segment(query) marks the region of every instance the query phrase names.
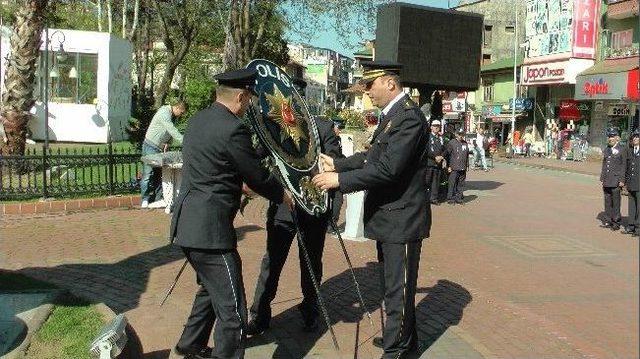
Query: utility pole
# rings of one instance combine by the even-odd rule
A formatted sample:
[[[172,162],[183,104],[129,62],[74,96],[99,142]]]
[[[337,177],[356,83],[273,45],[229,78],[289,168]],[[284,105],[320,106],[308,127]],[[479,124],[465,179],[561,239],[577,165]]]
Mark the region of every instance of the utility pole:
[[[515,22],[514,41],[513,45],[514,49],[513,54],[514,54],[513,75],[513,90],[512,111],[511,126],[511,130],[512,152],[514,149],[515,143],[513,143],[514,134],[515,128],[515,113],[517,93],[517,59],[518,39],[518,5],[514,6],[515,12]]]

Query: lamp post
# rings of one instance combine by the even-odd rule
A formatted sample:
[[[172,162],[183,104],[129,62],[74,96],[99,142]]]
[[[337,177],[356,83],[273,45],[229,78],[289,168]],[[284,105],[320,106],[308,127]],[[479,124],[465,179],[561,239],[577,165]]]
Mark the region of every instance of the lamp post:
[[[45,155],[49,148],[49,77],[59,77],[59,71],[54,67],[49,73],[49,47],[52,39],[56,36],[59,44],[58,50],[64,55],[63,43],[65,42],[65,34],[59,30],[54,31],[50,36],[49,34],[49,30],[47,26],[45,29],[45,68],[44,75],[45,91],[44,98],[45,116],[44,120],[45,140],[44,145]]]
[[[517,60],[518,38],[518,7],[517,5],[514,7],[515,11],[515,19],[513,52],[514,56],[513,73],[513,96],[511,124],[511,150],[514,151],[514,146],[515,116],[515,112],[517,92]]]
[[[49,147],[49,76],[54,74],[55,67],[50,75],[49,70],[49,45],[54,36],[58,36],[59,48],[60,53],[64,53],[63,42],[64,44],[65,38],[64,33],[58,30],[54,31],[49,37],[49,28],[45,26],[45,50],[44,83],[45,85],[44,102],[45,111],[44,116],[44,135],[45,139],[43,147],[43,195],[45,199],[48,198],[47,173],[47,166],[46,166]],[[59,70],[56,77],[59,76]]]

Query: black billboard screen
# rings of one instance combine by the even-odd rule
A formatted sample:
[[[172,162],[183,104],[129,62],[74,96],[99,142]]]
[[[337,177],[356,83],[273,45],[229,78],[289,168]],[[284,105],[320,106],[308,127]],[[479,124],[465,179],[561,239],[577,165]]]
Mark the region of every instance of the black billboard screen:
[[[483,19],[482,15],[403,3],[393,3],[378,7],[375,52],[375,59],[396,61],[402,64],[401,79],[406,86],[417,87],[426,86],[455,91],[476,90],[479,85]]]

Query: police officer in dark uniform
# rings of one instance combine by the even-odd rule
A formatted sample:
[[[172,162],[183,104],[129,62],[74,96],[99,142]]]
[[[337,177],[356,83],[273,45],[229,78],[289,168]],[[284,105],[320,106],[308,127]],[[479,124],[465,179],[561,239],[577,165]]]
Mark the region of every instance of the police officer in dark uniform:
[[[624,233],[638,237],[640,234],[640,199],[638,196],[640,189],[640,129],[636,129],[632,134],[630,144],[628,151],[626,169],[625,181],[626,187],[629,193],[628,198],[628,223]]]
[[[361,63],[365,68],[363,80],[368,95],[376,106],[382,109],[381,120],[371,139],[371,146],[366,153],[358,153],[344,159],[333,160],[325,156],[321,156],[328,172],[314,176],[313,182],[322,189],[338,188],[345,193],[366,190],[363,219],[365,237],[377,241],[378,257],[382,262],[384,282],[384,302],[387,319],[383,334],[384,358],[403,358],[417,345],[415,307],[415,294],[422,240],[429,236],[431,215],[425,183],[426,154],[429,141],[428,124],[422,112],[404,93],[399,78],[400,65],[392,62],[375,61]]]
[[[445,147],[444,156],[447,160],[449,176],[448,181],[448,190],[447,199],[449,204],[462,204],[469,156],[469,147],[465,139],[465,130],[461,128],[455,132],[455,138],[449,141]]]
[[[427,153],[427,160],[426,181],[427,187],[430,191],[430,200],[431,204],[438,205],[439,203],[439,198],[440,178],[443,161],[444,144],[443,139],[440,135],[441,124],[439,120],[433,120],[431,123],[431,132],[429,138],[429,145]]]
[[[171,224],[170,234],[174,243],[181,247],[187,259],[196,272],[200,288],[195,297],[192,311],[174,351],[191,358],[208,357],[207,344],[215,322],[213,358],[241,358],[245,355],[242,343],[245,337],[247,314],[240,258],[237,249],[237,240],[233,222],[239,208],[243,181],[258,193],[274,202],[292,204],[291,200],[275,177],[260,165],[260,159],[252,145],[249,130],[238,117],[243,116],[249,104],[255,82],[256,74],[254,70],[243,69],[216,75],[219,85],[216,91],[216,101],[212,106],[197,113],[189,122],[183,142],[182,183],[179,196],[176,201]]]
[[[627,150],[620,145],[620,137],[617,129],[613,128],[607,129],[608,145],[603,152],[603,159],[600,180],[602,183],[604,195],[604,202],[605,218],[601,227],[608,228],[615,231],[620,229],[621,215],[620,211],[621,197],[621,189],[624,185],[627,160]]]
[[[270,202],[267,214],[267,250],[262,260],[261,269],[256,286],[253,304],[250,309],[250,320],[247,330],[247,335],[255,335],[260,334],[269,327],[271,316],[271,303],[275,297],[281,273],[297,230],[289,209],[286,205]],[[313,271],[319,283],[322,276],[322,257],[330,210],[321,217],[312,216],[302,209],[296,206],[296,214],[304,242],[309,254]],[[318,325],[318,309],[317,298],[304,256],[300,254],[299,258],[301,279],[301,287],[304,299],[298,308],[302,316],[305,331],[311,331],[316,329]],[[316,124],[318,129],[321,152],[333,157],[342,157],[339,139],[333,129],[333,121],[315,117]],[[303,94],[307,82],[296,77],[293,81],[299,93]]]

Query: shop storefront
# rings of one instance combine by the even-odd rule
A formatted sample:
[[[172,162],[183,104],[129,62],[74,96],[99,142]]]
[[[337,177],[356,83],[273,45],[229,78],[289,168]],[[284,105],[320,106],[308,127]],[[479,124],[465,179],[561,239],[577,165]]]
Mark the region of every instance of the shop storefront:
[[[482,127],[488,134],[496,139],[500,145],[505,145],[507,141],[511,128],[512,119],[513,115],[508,105],[493,104],[495,105],[486,105],[482,107],[482,120],[483,125]],[[529,115],[520,108],[518,102],[516,102],[516,111],[515,115],[516,119],[516,130],[518,125],[523,123],[523,120],[527,118]]]
[[[605,61],[597,64],[581,73],[577,78],[575,100],[590,102],[591,110],[589,115],[591,126],[589,133],[589,139],[591,146],[600,147],[604,146],[606,142],[605,130],[609,127],[617,127],[621,132],[621,137],[623,141],[627,140],[637,121],[636,103],[640,98],[637,87],[638,75],[638,61],[636,57],[617,62]]]

